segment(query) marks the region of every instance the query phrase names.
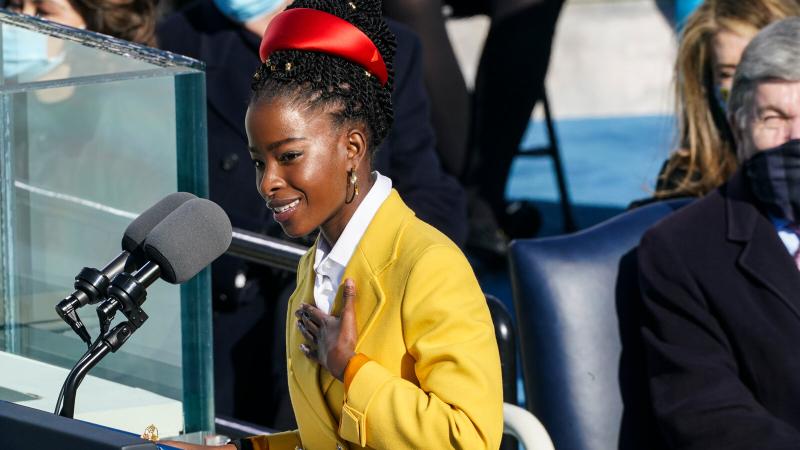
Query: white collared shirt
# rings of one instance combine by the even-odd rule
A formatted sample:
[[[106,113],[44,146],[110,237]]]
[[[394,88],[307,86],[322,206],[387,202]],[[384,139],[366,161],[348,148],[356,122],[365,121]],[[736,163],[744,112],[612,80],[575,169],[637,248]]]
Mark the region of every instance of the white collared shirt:
[[[344,274],[345,269],[364,233],[380,207],[390,194],[392,187],[392,180],[374,171],[375,181],[372,187],[361,202],[345,227],[339,238],[332,248],[328,242],[321,236],[318,241],[313,268],[315,273],[314,292],[314,299],[317,307],[326,313],[330,314],[333,303]]]
[[[784,230],[779,230],[778,234],[780,238],[790,255],[793,257],[795,256],[800,248],[800,239],[796,233],[790,231]]]
[[[796,231],[790,227],[788,220],[776,218],[770,215],[770,219],[776,228],[779,237],[786,248],[790,255],[794,258],[800,248],[800,239]]]

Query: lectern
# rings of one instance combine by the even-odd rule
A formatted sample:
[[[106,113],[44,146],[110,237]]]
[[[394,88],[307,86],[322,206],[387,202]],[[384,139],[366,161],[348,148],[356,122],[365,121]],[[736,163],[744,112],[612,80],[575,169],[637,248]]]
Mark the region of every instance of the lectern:
[[[29,407],[53,412],[66,372],[58,376],[57,369],[71,369],[88,347],[56,313],[54,307],[72,291],[75,277],[85,267],[100,267],[120,253],[122,233],[133,218],[170,192],[185,191],[207,197],[206,107],[203,63],[187,58],[39,18],[15,14],[0,8],[0,368],[0,400],[8,390],[31,395],[18,401]],[[121,349],[92,369],[78,393],[74,417],[139,434],[151,422],[165,435],[214,430],[210,273],[205,271],[181,286],[158,282],[148,289],[147,312],[151,319]],[[95,305],[87,305],[77,313],[93,340],[101,332]],[[107,387],[88,386],[93,380]],[[29,47],[46,50],[41,56]]]
[[[77,420],[65,418],[46,412],[8,402],[0,401],[0,448],[10,450],[43,449],[120,450],[151,450],[173,448],[166,446],[158,446],[133,434]]]

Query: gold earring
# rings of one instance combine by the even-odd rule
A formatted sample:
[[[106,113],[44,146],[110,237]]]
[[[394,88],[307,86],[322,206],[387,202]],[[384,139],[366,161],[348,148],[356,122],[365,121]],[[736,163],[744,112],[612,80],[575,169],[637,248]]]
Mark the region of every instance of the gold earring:
[[[345,200],[345,204],[350,204],[359,194],[357,179],[357,176],[355,172],[355,168],[353,168],[349,171],[348,184],[348,188],[351,184],[353,187],[353,192],[351,196]]]

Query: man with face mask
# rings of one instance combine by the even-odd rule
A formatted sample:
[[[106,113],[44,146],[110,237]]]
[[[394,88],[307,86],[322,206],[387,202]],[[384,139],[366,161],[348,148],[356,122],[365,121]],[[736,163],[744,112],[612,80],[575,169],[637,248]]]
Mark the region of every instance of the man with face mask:
[[[800,320],[800,112],[800,18],[789,18],[764,28],[747,47],[735,75],[728,112],[741,166],[730,182],[657,224],[645,234],[638,251],[641,287],[645,306],[643,336],[647,353],[648,379],[652,401],[661,431],[671,448],[692,449],[800,449]]]

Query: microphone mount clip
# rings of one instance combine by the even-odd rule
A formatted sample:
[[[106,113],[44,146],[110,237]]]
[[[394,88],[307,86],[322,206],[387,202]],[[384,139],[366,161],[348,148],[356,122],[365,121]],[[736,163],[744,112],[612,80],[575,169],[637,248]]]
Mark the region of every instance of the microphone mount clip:
[[[91,338],[80,318],[77,312],[77,309],[88,304],[95,304],[103,298],[103,294],[108,289],[110,282],[108,278],[102,271],[95,268],[84,267],[75,278],[74,287],[75,291],[59,303],[55,308],[57,313],[79,336],[87,345],[91,346]]]

